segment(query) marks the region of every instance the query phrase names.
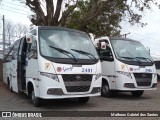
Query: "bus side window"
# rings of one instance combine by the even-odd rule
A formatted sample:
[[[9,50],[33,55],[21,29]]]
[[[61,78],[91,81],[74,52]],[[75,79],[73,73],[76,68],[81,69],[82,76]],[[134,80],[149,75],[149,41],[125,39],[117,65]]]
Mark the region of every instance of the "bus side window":
[[[18,55],[19,46],[20,42],[20,40],[17,40],[14,44],[12,55],[12,59],[17,59]]]
[[[36,58],[37,52],[37,42],[35,37],[34,36],[30,37],[32,38],[32,43],[27,45],[28,53],[28,57],[31,58]]]
[[[8,62],[12,61],[12,57],[13,45],[12,45],[8,47],[5,52],[4,57],[4,62]]]
[[[9,55],[6,60],[6,61],[11,62],[12,61],[12,57],[13,56]]]

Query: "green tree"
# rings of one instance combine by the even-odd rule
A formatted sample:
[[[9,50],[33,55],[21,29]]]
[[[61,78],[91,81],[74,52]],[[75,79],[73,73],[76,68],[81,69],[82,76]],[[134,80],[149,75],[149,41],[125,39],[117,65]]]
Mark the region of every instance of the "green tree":
[[[122,0],[117,0],[101,2],[98,3],[98,0],[92,0],[90,1],[79,1],[77,7],[78,9],[72,12],[68,18],[65,23],[65,26],[72,28],[74,28],[87,32],[91,32],[97,35],[105,35],[105,34],[109,35],[113,35],[115,36],[120,34],[120,31],[117,29],[120,28],[119,24],[124,13],[125,5]]]
[[[56,4],[53,3],[56,1],[50,0],[25,0],[26,5],[36,14],[31,16],[31,22],[35,25],[59,26],[72,28],[87,32],[91,32],[97,35],[108,34],[106,35],[116,36],[120,34],[120,27],[121,29],[120,23],[122,20],[126,20],[132,25],[136,24],[140,24],[143,28],[146,24],[141,22],[142,18],[142,15],[143,11],[150,10],[152,4],[159,6],[156,1],[157,0],[57,0]]]

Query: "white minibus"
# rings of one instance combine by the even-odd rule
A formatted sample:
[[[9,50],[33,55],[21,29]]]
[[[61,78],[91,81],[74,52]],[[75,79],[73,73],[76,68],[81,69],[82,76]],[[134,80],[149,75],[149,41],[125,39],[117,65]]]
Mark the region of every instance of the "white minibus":
[[[30,96],[35,106],[41,106],[41,99],[52,99],[75,98],[79,102],[83,103],[88,102],[90,96],[100,96],[101,78],[102,80],[101,71],[101,66],[98,54],[88,34],[80,31],[66,28],[59,27],[43,26],[37,26],[28,33],[23,37],[18,40],[12,45],[8,47],[5,53],[5,58],[3,66],[3,77],[4,81],[8,86],[10,90],[18,93],[23,92]]]
[[[102,69],[102,84],[101,95],[107,97],[112,97],[115,93],[119,91],[126,92],[131,92],[133,96],[138,97],[139,97],[143,94],[144,90],[156,90],[157,86],[157,77],[155,65],[149,53],[146,49],[140,42],[133,40],[125,38],[113,37],[107,38],[109,37],[106,36],[95,39],[94,43],[97,49],[98,53],[100,57]]]

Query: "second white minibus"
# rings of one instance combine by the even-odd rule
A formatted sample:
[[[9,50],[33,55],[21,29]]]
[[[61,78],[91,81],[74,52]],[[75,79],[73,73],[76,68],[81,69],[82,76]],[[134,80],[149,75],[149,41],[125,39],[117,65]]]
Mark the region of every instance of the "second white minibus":
[[[157,77],[155,65],[149,53],[146,49],[140,42],[133,40],[125,38],[111,37],[109,38],[105,36],[105,37],[96,38],[94,43],[97,49],[98,53],[100,57],[102,69],[102,84],[101,95],[107,97],[111,97],[118,91],[127,92],[131,92],[133,96],[139,97],[143,94],[144,90],[156,90],[157,86]]]

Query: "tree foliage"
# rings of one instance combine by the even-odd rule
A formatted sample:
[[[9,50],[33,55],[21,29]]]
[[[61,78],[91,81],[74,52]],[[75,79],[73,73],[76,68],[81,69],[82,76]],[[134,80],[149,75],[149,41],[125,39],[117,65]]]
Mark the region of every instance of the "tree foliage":
[[[125,20],[131,24],[132,25],[136,24],[140,24],[143,28],[146,24],[141,22],[142,18],[142,13],[147,10],[151,9],[153,4],[159,6],[156,0],[57,0],[57,2],[52,0],[25,0],[26,5],[36,14],[31,16],[31,21],[34,25],[59,26],[67,27],[76,29],[81,30],[87,32],[91,32],[97,35],[107,34],[108,35],[116,36],[120,34],[120,27],[121,29],[120,22],[124,20]]]

